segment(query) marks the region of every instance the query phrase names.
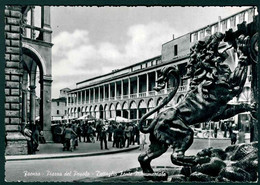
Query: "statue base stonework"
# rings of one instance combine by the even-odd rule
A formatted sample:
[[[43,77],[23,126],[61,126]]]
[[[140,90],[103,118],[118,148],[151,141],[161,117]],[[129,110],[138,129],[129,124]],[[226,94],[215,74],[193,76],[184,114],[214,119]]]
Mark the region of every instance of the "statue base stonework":
[[[258,178],[257,172],[258,170],[258,142],[254,142],[247,144],[241,144],[228,146],[225,150],[212,148],[203,149],[202,151],[198,152],[196,156],[198,159],[207,157],[209,160],[203,160],[199,162],[201,163],[191,167],[185,166],[184,167],[178,166],[153,166],[154,172],[145,178],[140,167],[128,170],[107,176],[98,177],[92,178],[85,178],[76,182],[150,182],[154,181],[175,182],[257,182]],[[166,172],[167,178],[165,179],[161,178]]]

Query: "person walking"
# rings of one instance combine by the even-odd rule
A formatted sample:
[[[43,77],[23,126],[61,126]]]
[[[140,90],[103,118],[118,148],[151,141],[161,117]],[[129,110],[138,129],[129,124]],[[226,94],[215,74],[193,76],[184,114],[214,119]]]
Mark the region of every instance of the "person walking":
[[[136,124],[134,129],[135,135],[135,143],[136,141],[139,146],[140,144],[140,131],[137,125]]]
[[[230,131],[231,145],[234,145],[236,143],[237,139],[237,135],[234,131],[234,126],[231,126],[229,131]]]
[[[216,123],[214,126],[214,137],[217,138],[218,130]]]
[[[117,142],[116,145],[117,143],[117,148],[121,148],[124,147],[124,132],[123,128],[121,124],[120,125],[119,123],[118,128],[116,132],[117,136]]]
[[[64,133],[64,137],[65,141],[64,142],[63,149],[64,151],[67,147],[68,149],[68,145],[69,143],[69,148],[72,152],[74,148],[74,140],[77,136],[77,135],[72,128],[72,125],[70,124],[69,123],[66,129],[65,127]]]
[[[107,138],[106,140],[107,134],[107,130],[104,124],[103,123],[99,124],[101,125],[100,129],[101,127],[100,134],[100,146],[102,151],[103,149],[103,143],[104,141],[105,149],[109,150],[108,149],[107,144]]]
[[[113,129],[113,142],[112,147],[115,147],[115,145],[117,149],[119,147],[119,143],[118,134],[119,128],[117,127]]]
[[[125,144],[126,148],[128,148],[130,144],[131,135],[131,131],[132,131],[130,127],[129,123],[127,123],[124,131],[125,133]],[[126,143],[127,141],[127,145]]]
[[[113,127],[111,121],[108,127],[108,132],[107,130],[108,134],[108,141],[110,141],[111,143],[112,139]]]
[[[76,129],[77,127],[77,131],[76,132],[79,139],[79,142],[81,142],[81,138],[82,128],[80,123],[78,123]]]

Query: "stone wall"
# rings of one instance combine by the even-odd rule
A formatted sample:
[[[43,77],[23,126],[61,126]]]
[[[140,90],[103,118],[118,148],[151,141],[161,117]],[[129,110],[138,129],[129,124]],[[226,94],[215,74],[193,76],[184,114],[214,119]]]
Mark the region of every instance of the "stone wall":
[[[25,138],[21,133],[21,93],[21,69],[20,71],[21,51],[21,7],[17,6],[7,6],[5,10],[5,63],[5,121],[5,125],[7,136],[7,142],[6,153],[7,155],[12,154],[12,155],[21,154],[27,154],[27,142]]]

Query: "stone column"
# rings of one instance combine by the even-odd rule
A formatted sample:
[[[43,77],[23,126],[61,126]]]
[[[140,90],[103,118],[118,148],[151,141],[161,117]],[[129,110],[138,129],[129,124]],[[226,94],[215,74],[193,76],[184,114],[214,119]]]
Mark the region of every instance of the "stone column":
[[[115,101],[117,98],[117,87],[115,86],[117,86],[116,82],[114,83],[115,87]]]
[[[35,124],[35,112],[36,110],[35,107],[36,109],[35,104],[35,97],[36,99],[35,90],[36,86],[32,85],[28,87],[30,87],[30,124]]]
[[[44,75],[42,84],[43,88],[42,95],[41,95],[43,111],[41,116],[43,121],[43,130],[44,136],[47,142],[52,142],[51,124],[51,85],[52,81],[51,77],[45,76]]]
[[[111,89],[111,86],[109,82],[108,87],[108,96],[109,102],[111,97],[111,91],[110,93]]]
[[[66,96],[66,104],[65,109],[67,113],[67,119],[69,115],[68,107],[70,106],[68,106],[69,102],[68,93]],[[65,116],[66,116],[66,115],[65,114]]]
[[[137,76],[137,97],[139,97],[139,90],[140,92],[139,87],[139,76]]]
[[[23,89],[22,92],[22,124],[24,127],[27,123],[27,89]]]
[[[157,83],[158,76],[158,72],[156,71],[155,71],[155,86],[159,85]],[[159,94],[157,93],[159,92],[155,91],[155,95]]]
[[[131,89],[130,91],[131,86],[131,82],[129,77],[128,80],[128,94],[130,99]]]
[[[83,104],[83,91],[81,91],[81,104]]]
[[[42,6],[41,11],[41,27],[46,30],[42,33],[43,41],[51,43],[51,33],[52,33],[50,21],[51,20],[50,17],[50,6]]]
[[[128,111],[128,119],[130,119],[130,109],[126,110]]]
[[[93,102],[95,102],[95,101],[96,97],[95,99],[96,95],[95,86],[93,89]]]
[[[91,100],[91,89],[89,89],[89,104]]]
[[[36,8],[32,6],[31,9],[31,26],[34,26],[34,8]],[[34,29],[31,29],[31,39],[35,39],[35,33]]]
[[[149,94],[149,75],[150,74],[146,73],[146,96],[150,95]]]
[[[106,97],[105,91],[106,93],[105,89],[105,85],[103,85],[103,101],[105,101]]]
[[[87,104],[87,90],[85,90],[85,102],[83,103]]]
[[[101,94],[100,89],[100,85],[98,88],[98,100],[100,103],[101,99],[101,95],[100,92]]]
[[[123,90],[123,80],[121,80],[121,99],[123,100],[124,93]]]

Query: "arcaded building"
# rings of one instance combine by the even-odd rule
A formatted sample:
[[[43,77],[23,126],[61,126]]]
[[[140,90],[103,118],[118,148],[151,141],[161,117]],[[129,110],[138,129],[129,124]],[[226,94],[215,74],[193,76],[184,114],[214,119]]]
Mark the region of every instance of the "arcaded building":
[[[52,39],[52,32],[50,24],[50,7],[46,6],[6,6],[5,9],[5,126],[7,142],[6,154],[27,154],[27,141],[23,134],[23,128],[27,125],[34,124],[36,117],[36,99],[37,89],[39,90],[40,114],[40,123],[43,130],[44,136],[47,141],[52,141],[51,130],[51,90],[52,80],[51,67],[52,59],[51,61]]]
[[[253,22],[256,12],[255,8],[250,8],[223,19],[220,16],[216,22],[194,31],[173,39],[166,43],[162,44],[161,56],[155,56],[151,58],[112,72],[76,83],[76,88],[69,91],[67,99],[68,118],[76,118],[88,114],[95,116],[96,118],[105,119],[117,116],[122,116],[122,117],[137,121],[148,111],[155,107],[173,88],[168,83],[165,88],[159,92],[154,91],[153,89],[156,85],[156,81],[158,78],[160,69],[165,66],[174,65],[178,66],[179,69],[182,76],[186,74],[185,66],[189,60],[190,48],[196,42],[203,39],[205,36],[213,34],[216,32],[224,32],[232,28],[235,32],[237,29],[237,25],[238,25],[245,21],[247,24]],[[177,104],[183,97],[185,93],[189,90],[189,80],[182,80],[179,88],[175,96],[168,106]],[[250,97],[242,91],[241,97],[233,101],[245,101],[250,103]],[[249,69],[248,77],[245,88],[245,93],[250,89],[250,71]],[[238,61],[235,57],[233,66]],[[149,119],[154,119],[151,115]]]

